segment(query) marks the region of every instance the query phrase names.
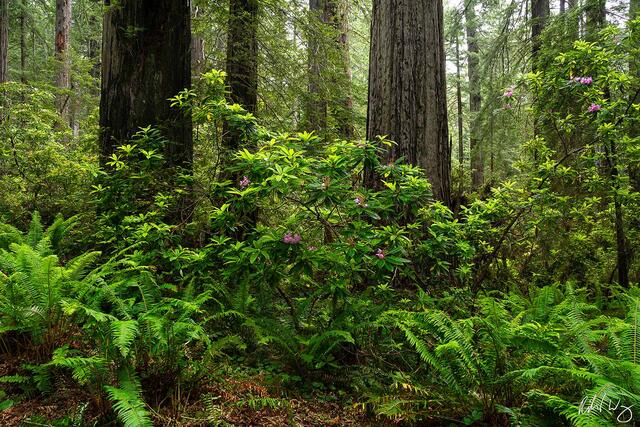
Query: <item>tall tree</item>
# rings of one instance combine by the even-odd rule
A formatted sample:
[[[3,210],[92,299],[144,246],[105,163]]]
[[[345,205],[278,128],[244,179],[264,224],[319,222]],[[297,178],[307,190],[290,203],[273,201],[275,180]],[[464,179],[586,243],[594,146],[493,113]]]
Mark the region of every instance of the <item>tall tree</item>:
[[[168,99],[191,85],[190,46],[191,41],[189,0],[120,0],[116,1],[106,0],[107,10],[104,16],[102,54],[102,77],[100,107],[100,151],[103,164],[115,150],[117,146],[124,143],[143,126],[159,125],[169,141],[164,151],[168,166],[190,167],[193,153],[191,118],[189,114],[171,107]]]
[[[0,0],[0,83],[6,82],[8,79],[8,35],[9,37],[8,28],[9,24],[8,13],[8,0]]]
[[[423,168],[431,184],[434,196],[448,205],[451,205],[450,186],[450,147],[448,136],[443,21],[443,9],[441,0],[374,0],[373,6],[370,60],[367,129],[367,139],[373,140],[380,135],[386,135],[397,144],[384,154],[383,162],[392,162],[402,157],[409,163]],[[379,186],[379,179],[370,166],[365,169],[365,184],[371,187]]]
[[[319,23],[327,24],[329,20],[327,4],[327,0],[309,0],[309,10],[311,17],[311,22],[308,40],[308,52],[309,98],[307,102],[306,113],[306,119],[308,130],[317,131],[324,131],[327,127],[328,101],[328,92],[325,86],[324,75],[323,70],[327,69],[327,54],[326,47],[321,36],[324,32]]]
[[[350,5],[348,0],[326,0],[327,15],[335,33],[334,42],[336,47],[335,52],[340,64],[337,70],[335,79],[336,89],[332,98],[330,108],[333,115],[337,123],[338,133],[340,137],[347,139],[353,138],[355,134],[355,129],[353,118],[352,77],[351,62],[349,44],[349,22],[348,17]]]
[[[191,53],[192,72],[195,76],[199,76],[203,71],[205,60],[205,52],[204,39],[199,32],[195,32],[192,34]],[[200,7],[192,5],[192,18],[195,22],[200,16]]]
[[[258,48],[257,37],[259,4],[258,0],[229,0],[229,11],[228,34],[226,63],[227,81],[230,91],[230,98],[232,102],[239,104],[251,113],[255,113],[257,108],[258,94]],[[238,139],[234,134],[229,134],[226,140],[227,147],[234,148],[238,147]]]
[[[27,82],[26,72],[27,49],[26,40],[26,35],[27,27],[26,29],[27,17],[27,9],[26,0],[21,0],[20,2],[19,25],[20,23],[20,76],[22,84]]]
[[[586,22],[585,28],[586,32],[586,38],[592,41],[597,38],[598,31],[604,27],[606,23],[606,0],[586,0],[585,6]]]
[[[480,136],[481,124],[479,117],[482,103],[480,71],[479,63],[480,57],[479,46],[477,38],[477,20],[475,8],[477,0],[471,0],[466,4],[465,13],[465,20],[467,40],[468,64],[469,96],[469,110],[471,115],[470,138],[470,162],[472,181],[472,188],[476,189],[482,186],[484,181],[484,159]]]
[[[456,58],[455,56],[456,64],[456,92],[457,114],[458,151],[458,160],[462,171],[464,164],[464,155],[463,120],[463,107],[461,81],[460,45],[459,35],[455,34],[455,44],[456,52],[455,50]]]
[[[56,0],[55,42],[55,55],[58,67],[56,79],[56,83],[57,87],[65,91],[59,97],[57,101],[58,111],[65,117],[69,116],[70,96],[68,91],[71,85],[70,74],[70,34],[72,18],[72,0]]]
[[[549,14],[549,0],[532,0],[531,15],[531,31],[532,65],[534,71],[538,69],[539,63],[539,52],[541,48],[541,36],[546,25]]]

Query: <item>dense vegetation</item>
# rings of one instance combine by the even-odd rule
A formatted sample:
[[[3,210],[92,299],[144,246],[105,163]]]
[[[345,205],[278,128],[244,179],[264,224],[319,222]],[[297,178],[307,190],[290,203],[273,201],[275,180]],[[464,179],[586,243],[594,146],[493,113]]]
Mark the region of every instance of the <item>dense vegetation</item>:
[[[25,426],[148,425],[433,425],[598,426],[635,425],[640,405],[640,23],[638,2],[560,1],[509,2],[472,0],[437,8],[428,0],[320,1],[255,0],[222,2],[122,0],[118,2],[0,0],[0,273],[0,424]],[[400,27],[429,34],[415,39]],[[177,52],[190,39],[191,52]]]

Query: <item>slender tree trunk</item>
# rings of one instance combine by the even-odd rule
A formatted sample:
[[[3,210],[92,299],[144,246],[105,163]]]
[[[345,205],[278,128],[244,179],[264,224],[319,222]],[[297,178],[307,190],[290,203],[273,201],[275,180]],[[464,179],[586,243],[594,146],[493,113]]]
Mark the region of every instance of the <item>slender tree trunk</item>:
[[[5,83],[8,79],[8,35],[9,37],[8,28],[9,24],[8,13],[8,4],[9,0],[0,0],[0,83]]]
[[[482,101],[481,92],[481,84],[479,70],[479,47],[477,39],[477,22],[475,9],[476,1],[470,0],[465,10],[465,20],[467,37],[469,93],[469,110],[471,114],[470,139],[470,164],[472,176],[472,188],[477,189],[483,185],[484,181],[484,159],[480,136],[480,115]]]
[[[19,21],[20,27],[20,66],[21,82],[26,84],[27,80],[27,73],[26,69],[27,51],[26,36],[27,31],[26,24],[27,19],[26,4],[26,0],[21,0],[20,9]]]
[[[606,24],[606,0],[586,0],[585,10],[586,18],[586,38],[591,41],[598,39],[598,33]]]
[[[192,34],[191,53],[191,59],[192,73],[194,77],[200,76],[204,70],[205,58],[204,39],[200,33],[195,32]],[[200,10],[198,6],[192,6],[192,19],[197,20],[200,14]]]
[[[560,0],[560,13],[563,14],[566,12],[566,0]]]
[[[88,59],[91,61],[92,65],[90,72],[91,76],[95,78],[100,78],[100,43],[99,39],[93,37],[88,40]],[[89,19],[90,26],[94,28],[98,27],[98,20],[96,16],[92,15]],[[103,0],[92,0],[96,3],[101,3]]]
[[[367,121],[367,140],[374,141],[378,135],[386,135],[397,143],[383,155],[383,162],[393,162],[402,157],[408,163],[423,168],[431,184],[434,197],[451,206],[450,183],[450,146],[448,137],[442,2],[438,0],[374,0],[373,7],[369,81],[369,105]],[[379,186],[379,178],[370,165],[365,165],[365,185],[375,188]]]
[[[640,167],[633,165],[635,166],[630,166],[629,171],[632,187],[635,192],[640,192]],[[630,74],[634,75],[640,81],[640,59],[636,56],[630,58],[629,64]],[[640,18],[640,0],[630,0],[629,17],[632,20]],[[635,137],[640,136],[640,124],[634,122],[631,126],[630,136]],[[629,102],[632,104],[638,100],[630,99]],[[633,94],[629,97],[632,98]]]
[[[308,69],[309,83],[308,88],[309,96],[306,115],[307,126],[309,130],[318,132],[326,130],[327,126],[328,104],[328,94],[326,89],[323,85],[324,81],[322,71],[327,68],[327,53],[322,39],[323,31],[318,31],[316,28],[328,23],[327,9],[325,3],[329,0],[309,0],[309,10],[311,17],[311,28],[308,34]]]
[[[456,34],[456,89],[457,111],[458,148],[458,160],[462,171],[464,167],[464,155],[463,120],[463,104],[462,100],[461,77],[461,71],[459,43],[459,38]]]
[[[341,138],[348,139],[352,139],[355,135],[355,130],[353,118],[352,75],[349,42],[349,25],[348,21],[349,9],[349,2],[346,0],[326,0],[326,14],[335,31],[336,35],[337,56],[340,60],[340,67],[337,71],[336,84],[336,90],[332,96],[330,109],[337,123],[338,130],[338,134]]]
[[[226,72],[227,70],[227,81],[230,91],[230,100],[241,105],[247,111],[255,114],[257,109],[258,91],[258,52],[257,37],[259,4],[258,0],[230,0],[229,13]],[[238,147],[238,137],[227,138],[227,145],[232,148]]]
[[[158,125],[168,140],[164,150],[164,155],[168,166],[191,167],[193,150],[191,117],[187,112],[171,107],[169,99],[191,85],[190,48],[191,38],[189,0],[120,0],[116,1],[106,0],[107,10],[104,16],[102,51],[102,78],[100,108],[100,152],[103,165],[119,145],[126,143],[142,126]]]
[[[58,68],[56,79],[56,86],[63,91],[59,96],[57,102],[58,111],[63,116],[68,118],[70,109],[71,99],[70,89],[71,85],[70,72],[70,39],[72,4],[72,0],[56,0],[55,50],[55,54]]]
[[[566,23],[568,30],[568,34],[571,41],[578,40],[579,36],[580,18],[578,12],[577,13],[578,0],[567,0],[567,12]]]

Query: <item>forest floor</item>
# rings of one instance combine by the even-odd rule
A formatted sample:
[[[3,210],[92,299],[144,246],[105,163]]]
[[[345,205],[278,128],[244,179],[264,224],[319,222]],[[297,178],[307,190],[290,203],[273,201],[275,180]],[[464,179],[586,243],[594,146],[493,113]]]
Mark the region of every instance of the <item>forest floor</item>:
[[[181,427],[228,426],[311,426],[373,426],[385,424],[371,419],[352,404],[342,404],[336,396],[330,393],[320,394],[305,398],[278,398],[263,379],[262,375],[240,379],[230,377],[204,382],[193,390],[183,392],[179,405],[172,405],[168,398],[155,408],[149,408],[155,425]],[[39,427],[43,426],[66,427],[78,425],[101,426],[115,426],[119,425],[113,418],[103,418],[109,404],[96,396],[100,393],[91,393],[87,387],[81,387],[67,375],[55,376],[51,386],[53,391],[46,396],[34,392],[35,397],[19,393],[19,386],[9,386],[7,398],[15,401],[13,405],[0,413],[0,427]],[[15,357],[0,361],[0,376],[17,374],[25,360]]]

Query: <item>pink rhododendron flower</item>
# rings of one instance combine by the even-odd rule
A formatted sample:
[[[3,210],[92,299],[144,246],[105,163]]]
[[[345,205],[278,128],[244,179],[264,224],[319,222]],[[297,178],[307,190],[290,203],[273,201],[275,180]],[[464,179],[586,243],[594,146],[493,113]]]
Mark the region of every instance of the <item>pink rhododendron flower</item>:
[[[240,188],[244,189],[248,187],[251,183],[251,182],[247,176],[243,176],[239,183]]]
[[[380,259],[384,259],[385,257],[384,251],[382,249],[378,248],[375,254],[375,256],[379,258]]]
[[[357,205],[362,205],[362,198],[358,196],[354,199],[354,203]]]
[[[509,98],[513,97],[513,88],[510,88],[506,90],[503,95],[504,97]]]
[[[287,244],[292,244],[290,245],[298,244],[301,240],[301,236],[298,234],[292,235],[292,233],[288,233],[283,237],[282,241]]]
[[[592,113],[601,110],[601,105],[594,103],[592,103],[588,109],[588,112]]]

